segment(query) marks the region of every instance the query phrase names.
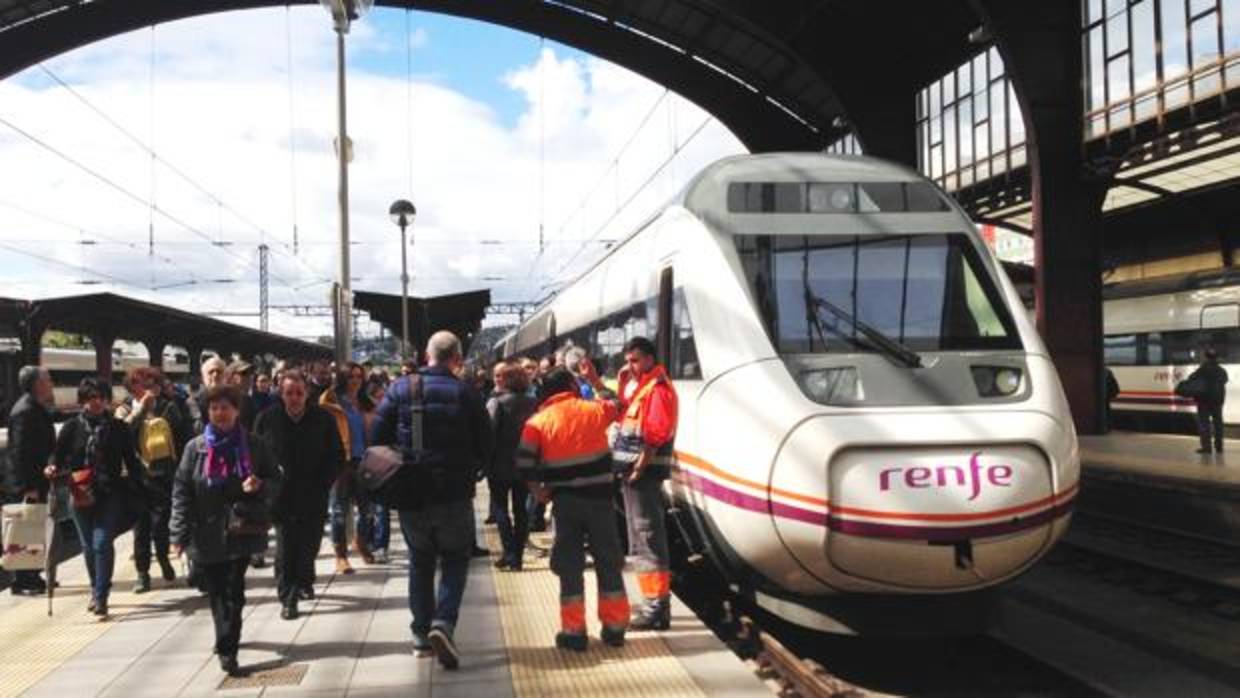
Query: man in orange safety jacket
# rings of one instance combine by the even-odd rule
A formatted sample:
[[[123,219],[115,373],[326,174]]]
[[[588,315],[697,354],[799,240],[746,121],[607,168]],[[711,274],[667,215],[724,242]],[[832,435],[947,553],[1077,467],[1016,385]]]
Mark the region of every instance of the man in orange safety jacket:
[[[561,630],[556,637],[556,647],[583,652],[588,648],[584,595],[585,545],[593,556],[599,591],[598,616],[602,626],[602,641],[613,647],[622,646],[630,612],[622,571],[624,561],[611,503],[613,488],[612,458],[606,432],[619,416],[619,404],[611,399],[587,400],[580,397],[577,379],[564,367],[552,369],[542,380],[543,401],[539,410],[524,424],[516,458],[518,472],[541,502],[554,501],[555,536],[550,559],[551,570],[560,578]]]
[[[629,628],[636,630],[667,630],[670,626],[670,561],[662,487],[662,482],[669,477],[674,460],[673,444],[677,426],[678,412],[677,396],[663,367],[656,362],[654,344],[646,337],[635,337],[624,344],[625,368],[620,372],[618,388],[623,407],[619,433],[613,446],[613,456],[616,468],[624,475],[622,490],[625,505],[630,554],[636,558],[637,578],[645,603],[634,615]]]

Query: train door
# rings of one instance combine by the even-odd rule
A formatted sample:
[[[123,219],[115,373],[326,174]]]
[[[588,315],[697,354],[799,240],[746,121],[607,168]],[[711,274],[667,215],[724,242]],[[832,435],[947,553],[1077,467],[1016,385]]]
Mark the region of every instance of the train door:
[[[659,361],[665,366],[671,366],[671,352],[673,331],[672,327],[673,315],[673,293],[674,287],[673,268],[669,266],[662,269],[660,274],[656,321],[656,349]]]

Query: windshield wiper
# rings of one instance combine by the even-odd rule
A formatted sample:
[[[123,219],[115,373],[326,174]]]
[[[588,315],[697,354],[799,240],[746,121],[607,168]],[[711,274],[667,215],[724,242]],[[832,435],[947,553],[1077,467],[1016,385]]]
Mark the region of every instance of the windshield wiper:
[[[921,368],[922,361],[919,355],[904,345],[890,338],[878,330],[859,320],[851,314],[817,295],[805,284],[805,300],[807,313],[812,314],[815,326],[821,333],[823,327],[828,327],[841,336],[847,338],[855,344],[859,344],[855,338],[850,337],[828,323],[824,323],[818,314],[818,310],[825,310],[850,324],[858,331],[876,348],[893,359],[909,368]]]

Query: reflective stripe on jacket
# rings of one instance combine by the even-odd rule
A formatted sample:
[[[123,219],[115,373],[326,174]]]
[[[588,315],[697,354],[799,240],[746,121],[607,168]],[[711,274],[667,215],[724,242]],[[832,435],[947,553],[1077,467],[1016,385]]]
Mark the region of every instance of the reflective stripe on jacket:
[[[625,407],[618,434],[613,449],[613,457],[618,470],[628,472],[634,467],[643,450],[650,447],[653,451],[644,474],[657,479],[664,479],[670,475],[670,469],[674,462],[674,440],[678,415],[677,396],[662,366],[656,366],[653,370],[642,377]],[[620,385],[622,396],[625,391],[627,385]]]
[[[586,400],[570,393],[560,393],[549,398],[538,412],[529,418],[523,427],[516,460],[519,475],[524,480],[538,481],[554,488],[570,488],[609,487],[612,479],[611,454],[607,439],[607,429],[619,417],[619,406],[612,400]]]

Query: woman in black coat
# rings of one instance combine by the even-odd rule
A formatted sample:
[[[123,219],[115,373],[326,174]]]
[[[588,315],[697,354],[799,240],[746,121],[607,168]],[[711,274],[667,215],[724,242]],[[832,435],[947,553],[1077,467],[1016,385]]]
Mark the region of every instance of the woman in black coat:
[[[141,487],[142,466],[137,456],[131,431],[125,423],[113,417],[106,406],[111,396],[111,386],[101,379],[89,377],[82,380],[78,389],[78,401],[82,408],[80,414],[67,422],[58,435],[52,458],[53,464],[45,473],[50,477],[69,476],[73,495],[73,518],[77,528],[92,590],[88,609],[104,621],[108,615],[108,599],[112,583],[115,562],[114,539],[126,523],[130,504]]]
[[[203,433],[187,444],[174,479],[170,528],[174,556],[187,549],[210,601],[216,636],[215,649],[222,669],[231,675],[239,674],[237,658],[245,599],[245,575],[252,557],[265,551],[273,506],[279,494],[282,476],[265,441],[246,433],[239,419],[243,396],[237,386],[219,385],[206,390],[207,421]]]

